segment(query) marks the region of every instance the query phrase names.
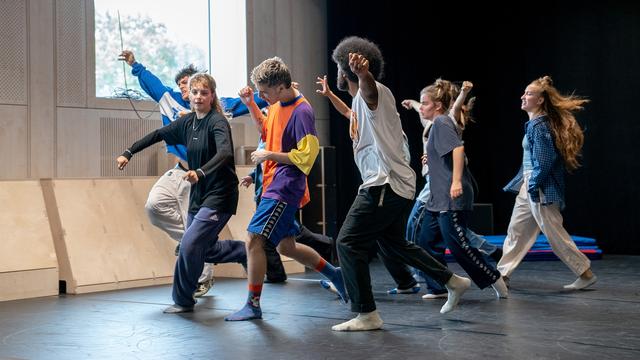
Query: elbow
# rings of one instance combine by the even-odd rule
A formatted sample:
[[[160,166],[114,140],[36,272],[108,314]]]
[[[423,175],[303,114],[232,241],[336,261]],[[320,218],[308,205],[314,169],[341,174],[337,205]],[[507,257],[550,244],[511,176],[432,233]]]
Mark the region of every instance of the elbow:
[[[234,158],[233,151],[229,150],[225,150],[224,152],[220,154],[222,162],[226,164],[227,163],[232,163],[234,162]]]

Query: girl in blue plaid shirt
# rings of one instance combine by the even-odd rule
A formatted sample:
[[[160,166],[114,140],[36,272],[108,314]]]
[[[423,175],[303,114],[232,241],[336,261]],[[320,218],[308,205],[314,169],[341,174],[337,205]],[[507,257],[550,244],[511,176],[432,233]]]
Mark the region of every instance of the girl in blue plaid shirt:
[[[578,290],[593,285],[597,279],[591,270],[590,262],[586,256],[581,253],[563,226],[563,220],[560,212],[564,207],[564,172],[576,169],[579,165],[577,158],[581,150],[584,139],[583,133],[573,114],[576,110],[581,110],[588,100],[571,95],[563,96],[558,92],[549,76],[545,76],[530,83],[521,98],[521,109],[528,113],[529,120],[525,125],[526,132],[523,141],[523,161],[521,169],[513,180],[505,187],[505,191],[518,193],[503,248],[503,255],[497,268],[505,279],[509,277],[535,242],[540,231],[544,233],[554,252],[578,277],[576,281],[563,287],[569,290]]]

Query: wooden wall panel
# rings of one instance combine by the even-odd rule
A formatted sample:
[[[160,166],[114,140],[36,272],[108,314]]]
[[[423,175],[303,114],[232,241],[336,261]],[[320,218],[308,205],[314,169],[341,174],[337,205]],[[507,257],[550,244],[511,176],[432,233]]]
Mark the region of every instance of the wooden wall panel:
[[[316,77],[327,73],[326,56],[331,49],[327,49],[326,20],[326,2],[322,0],[295,1],[291,0],[247,0],[247,21],[248,71],[267,58],[278,56],[285,61],[292,73],[293,80],[300,83],[300,90],[307,98],[313,107],[316,118],[316,125],[321,145],[329,145],[330,141],[329,136],[330,125],[329,118],[329,103],[326,98],[315,93],[316,85]],[[331,62],[328,66],[336,66]],[[253,145],[248,140],[247,145]],[[331,83],[336,83],[332,78]]]
[[[150,224],[147,219],[144,208],[148,192],[157,178],[105,179],[84,179],[42,180],[43,188],[50,213],[58,257],[61,258],[60,278],[67,282],[67,292],[76,293],[132,287],[172,282],[175,259],[173,252],[176,244],[164,233]]]
[[[57,176],[62,178],[69,177],[100,177],[100,123],[97,117],[96,111],[83,109],[65,108],[58,108],[57,132],[58,136],[56,156],[57,158]]]
[[[27,101],[28,63],[27,64],[28,52],[27,29],[27,5],[26,0],[4,0],[0,2],[0,17],[2,20],[0,23],[0,47],[2,59],[0,61],[0,78],[3,79],[3,86],[0,87],[0,104],[15,104],[26,105]]]
[[[58,294],[58,267],[55,249],[39,181],[0,181],[0,227],[2,231],[0,235],[0,301]]]
[[[56,2],[56,54],[57,76],[56,80],[57,90],[57,106],[65,106],[86,107],[87,101],[87,57],[82,55],[87,53],[87,40],[85,0],[65,0]]]
[[[29,161],[29,147],[27,110],[27,106],[7,105],[0,105],[0,161],[3,165],[2,171],[0,171],[0,179],[23,179],[28,177]]]
[[[55,44],[54,4],[52,0],[28,1],[29,67],[29,86],[28,90],[29,120],[29,177],[33,179],[55,177],[55,146],[56,136],[55,132],[56,126],[55,100],[56,94],[54,50]]]

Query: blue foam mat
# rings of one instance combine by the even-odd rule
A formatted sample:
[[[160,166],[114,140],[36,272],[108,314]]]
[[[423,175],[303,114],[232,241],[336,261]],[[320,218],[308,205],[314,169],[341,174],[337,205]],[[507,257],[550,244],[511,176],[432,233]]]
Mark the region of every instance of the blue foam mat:
[[[537,261],[560,260],[553,252],[549,243],[544,235],[540,234],[534,244],[525,257],[523,261]],[[602,250],[598,247],[595,239],[579,236],[571,235],[579,250],[586,255],[589,259],[596,260],[602,258]],[[507,235],[487,235],[483,237],[490,243],[502,247],[505,239]],[[447,249],[446,259],[448,262],[455,261]]]

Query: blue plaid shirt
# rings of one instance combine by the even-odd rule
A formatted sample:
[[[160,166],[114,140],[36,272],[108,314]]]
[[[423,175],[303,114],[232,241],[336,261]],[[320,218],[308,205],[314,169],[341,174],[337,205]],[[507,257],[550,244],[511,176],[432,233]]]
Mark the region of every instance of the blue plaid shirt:
[[[564,201],[565,183],[564,179],[565,169],[563,161],[555,145],[549,124],[546,116],[539,116],[525,123],[525,131],[530,150],[530,156],[533,169],[529,179],[527,190],[531,199],[535,202],[539,202],[543,205],[558,203],[562,210],[564,207]],[[523,168],[522,165],[517,175],[505,186],[504,191],[518,193],[523,182]]]

